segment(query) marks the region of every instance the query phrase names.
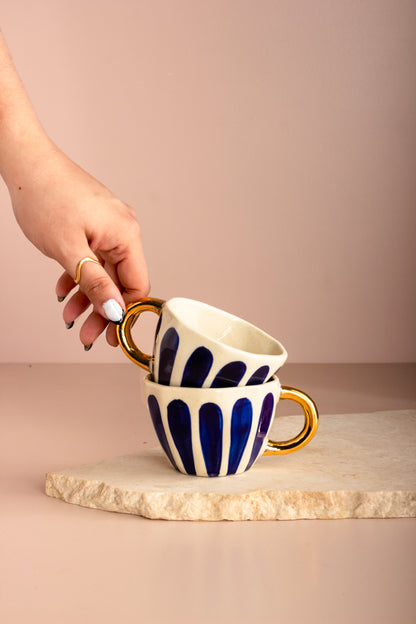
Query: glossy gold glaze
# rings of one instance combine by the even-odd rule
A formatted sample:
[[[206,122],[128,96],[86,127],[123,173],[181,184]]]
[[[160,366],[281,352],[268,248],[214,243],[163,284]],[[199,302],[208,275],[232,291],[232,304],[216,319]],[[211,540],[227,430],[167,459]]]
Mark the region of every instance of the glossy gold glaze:
[[[154,298],[146,297],[128,306],[123,320],[121,324],[117,326],[117,336],[121,347],[125,354],[136,364],[149,371],[149,366],[152,356],[145,353],[139,349],[135,343],[131,333],[133,327],[138,318],[143,312],[150,311],[154,312],[159,316],[164,300]]]
[[[263,455],[287,454],[298,450],[310,442],[316,433],[318,428],[319,414],[315,403],[307,394],[295,388],[288,386],[281,386],[280,400],[290,399],[294,401],[301,406],[304,413],[304,426],[300,433],[287,441],[277,441],[269,440],[265,451]]]

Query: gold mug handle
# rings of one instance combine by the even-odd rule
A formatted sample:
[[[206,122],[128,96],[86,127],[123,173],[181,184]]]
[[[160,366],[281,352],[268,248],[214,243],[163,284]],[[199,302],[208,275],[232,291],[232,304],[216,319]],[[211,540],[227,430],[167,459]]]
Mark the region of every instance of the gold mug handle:
[[[293,400],[301,406],[304,413],[304,426],[300,433],[289,440],[277,442],[272,440],[268,441],[264,455],[287,454],[298,450],[308,444],[317,432],[319,417],[318,411],[315,403],[307,394],[295,388],[288,386],[282,386],[281,389],[280,399],[286,399]]]
[[[146,297],[128,306],[123,320],[121,324],[116,326],[118,340],[123,351],[134,363],[149,371],[150,362],[153,357],[145,353],[138,348],[132,336],[131,330],[141,313],[148,311],[154,312],[160,317],[162,306],[166,301],[160,299]]]

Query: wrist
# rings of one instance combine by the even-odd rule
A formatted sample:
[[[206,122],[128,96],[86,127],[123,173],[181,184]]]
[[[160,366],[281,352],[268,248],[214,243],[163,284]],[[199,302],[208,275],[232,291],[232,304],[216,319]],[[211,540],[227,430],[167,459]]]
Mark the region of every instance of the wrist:
[[[36,118],[29,123],[30,120],[8,119],[6,124],[4,118],[0,124],[0,172],[12,197],[19,188],[30,185],[32,180],[37,176],[37,172],[41,165],[56,152],[56,148],[50,140]]]

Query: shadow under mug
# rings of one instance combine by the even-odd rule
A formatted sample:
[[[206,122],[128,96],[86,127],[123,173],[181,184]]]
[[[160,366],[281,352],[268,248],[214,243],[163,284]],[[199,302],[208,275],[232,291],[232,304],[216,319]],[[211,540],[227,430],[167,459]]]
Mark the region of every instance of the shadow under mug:
[[[117,329],[118,340],[124,352],[132,361],[150,372],[155,382],[165,385],[189,387],[211,387],[215,388],[261,384],[274,375],[287,359],[287,352],[278,341],[255,326],[229,313],[199,301],[177,297],[166,301],[159,299],[146,297],[128,306],[124,319]],[[160,316],[155,335],[153,355],[146,354],[136,344],[132,335],[132,329],[139,316],[146,311],[153,311]]]
[[[218,389],[210,388],[202,389],[166,386],[153,382],[149,374],[144,380],[146,399],[154,428],[164,452],[174,468],[187,475],[215,477],[238,474],[249,470],[261,455],[279,455],[298,451],[311,441],[318,428],[318,411],[314,402],[308,395],[297,389],[281,385],[277,377],[261,385]],[[304,412],[304,426],[298,435],[286,441],[274,441],[268,439],[279,399],[290,399],[299,404]]]

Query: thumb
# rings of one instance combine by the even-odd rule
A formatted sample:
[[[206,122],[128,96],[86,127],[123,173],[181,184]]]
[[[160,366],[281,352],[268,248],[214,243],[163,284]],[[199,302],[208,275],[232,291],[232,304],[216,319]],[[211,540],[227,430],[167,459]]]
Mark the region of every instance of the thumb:
[[[114,281],[101,264],[96,257],[90,254],[90,256],[77,266],[77,273],[74,277],[79,285],[80,289],[88,298],[92,304],[95,311],[109,321],[116,323],[120,323],[124,317],[125,304],[122,296]],[[75,278],[79,277],[79,281]]]

